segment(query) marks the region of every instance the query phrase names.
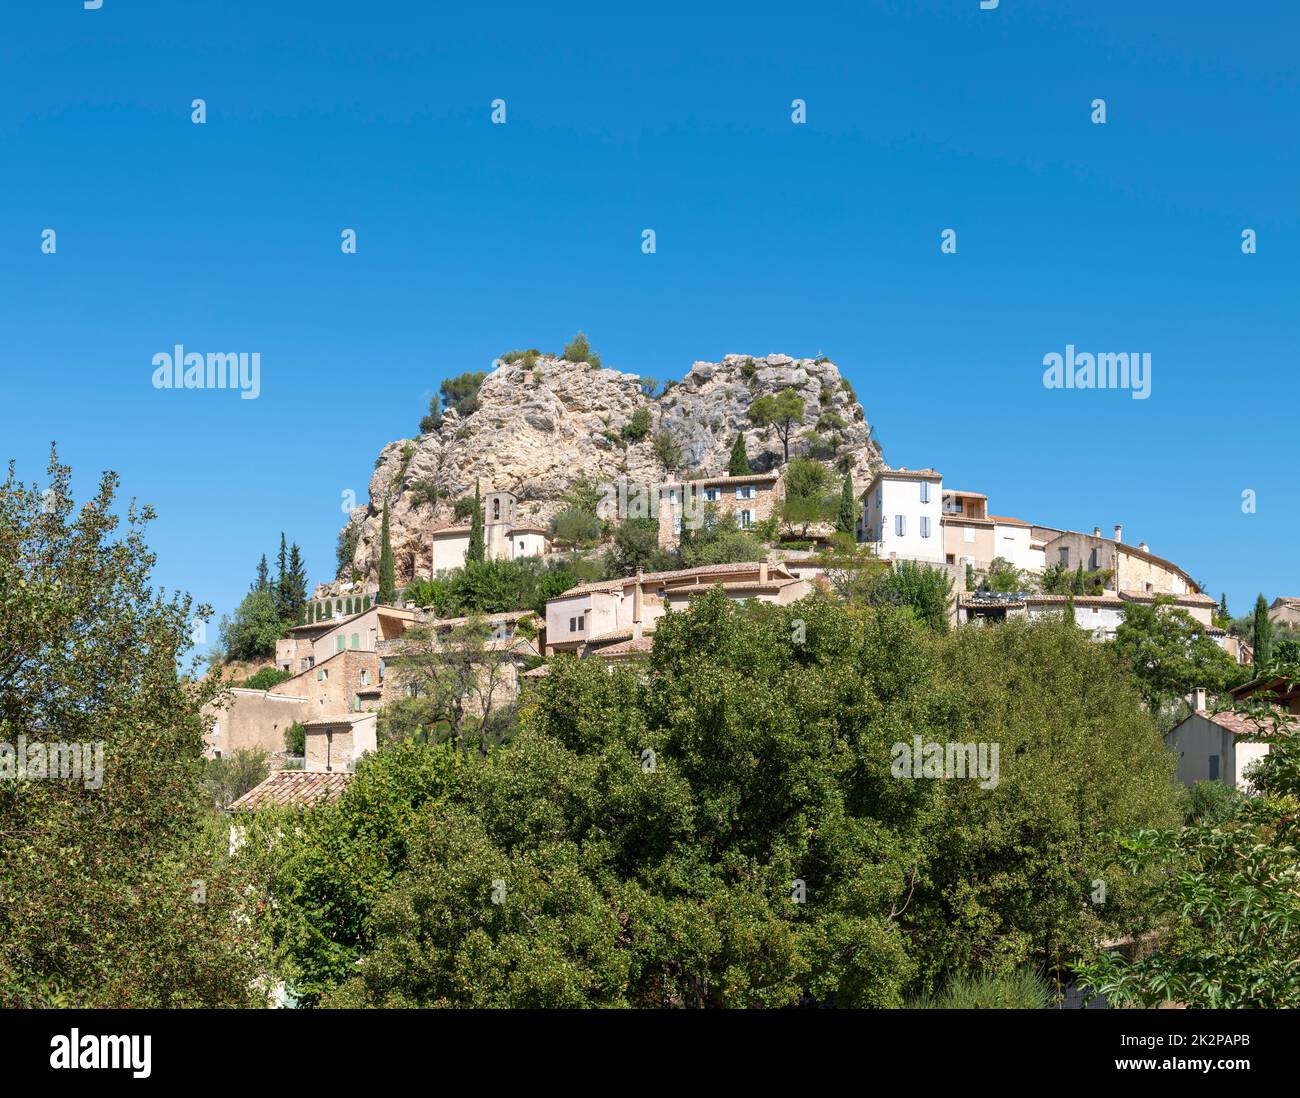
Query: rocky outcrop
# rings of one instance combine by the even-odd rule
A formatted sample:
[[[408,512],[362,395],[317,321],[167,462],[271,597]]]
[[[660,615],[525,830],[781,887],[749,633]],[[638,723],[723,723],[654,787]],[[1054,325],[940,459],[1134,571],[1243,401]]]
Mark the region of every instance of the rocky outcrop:
[[[826,359],[795,359],[785,355],[749,356],[731,354],[716,362],[696,362],[683,379],[652,400],[643,394],[639,376],[542,355],[533,364],[497,362],[480,389],[478,408],[466,418],[448,410],[437,432],[389,443],[380,453],[369,484],[370,503],[351,512],[347,528],[356,538],[352,567],[341,572],[338,580],[375,579],[379,553],[381,510],[387,499],[399,584],[428,571],[427,530],[451,520],[454,500],[473,492],[476,479],[485,491],[504,488],[517,494],[521,520],[545,526],[563,507],[562,496],[577,478],[609,482],[621,477],[646,485],[725,473],[736,432],[743,432],[751,465],[757,472],[781,467],[784,451],[776,430],[757,428],[746,418],[750,404],[762,395],[794,388],[805,402],[805,420],[791,434],[790,457],[812,453],[841,470],[851,469],[860,489],[883,462],[862,409],[835,364]],[[677,468],[667,469],[656,454],[654,436],[662,431],[671,435],[682,458]],[[634,415],[643,408],[649,413],[650,429],[642,439],[628,439]],[[336,583],[319,588],[320,595],[337,594]]]

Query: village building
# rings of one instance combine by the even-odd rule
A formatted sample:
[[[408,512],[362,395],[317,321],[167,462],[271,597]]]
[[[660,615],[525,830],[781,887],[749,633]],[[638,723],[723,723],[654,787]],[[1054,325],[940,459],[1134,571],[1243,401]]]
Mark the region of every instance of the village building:
[[[547,656],[567,651],[585,655],[605,645],[642,638],[668,609],[685,610],[691,597],[718,585],[734,601],[743,602],[753,599],[785,606],[813,592],[812,582],[795,576],[781,564],[762,561],[708,566],[637,575],[616,580],[580,585],[547,602],[545,648]]]
[[[886,560],[906,560],[939,564],[945,562],[941,474],[932,469],[912,470],[901,468],[878,472],[861,496],[862,508],[860,541],[873,545],[878,556]]]
[[[483,517],[484,557],[491,560],[509,560],[547,555],[552,550],[549,530],[517,519],[517,497],[509,491],[493,491],[485,494],[482,499]],[[430,576],[463,567],[467,558],[471,528],[469,523],[452,522],[433,528],[430,533]]]
[[[1300,632],[1300,598],[1292,597],[1279,597],[1274,600],[1269,609],[1268,616],[1273,623],[1283,625]]]
[[[702,521],[708,507],[714,507],[720,522],[746,529],[776,516],[782,496],[782,477],[778,471],[697,479],[661,486],[658,490],[658,526],[660,547],[672,548],[680,543],[683,526],[694,528]]]
[[[1107,589],[1148,594],[1166,594],[1178,596],[1200,593],[1199,587],[1185,571],[1172,562],[1151,553],[1147,544],[1129,545],[1123,541],[1123,526],[1115,525],[1113,538],[1103,538],[1099,527],[1095,527],[1091,535],[1073,531],[1057,531],[1054,536],[1046,539],[1045,552],[1047,565],[1059,564],[1068,571],[1076,570],[1080,564],[1085,572],[1108,571],[1112,573],[1106,585]],[[1046,533],[1049,528],[1033,528]]]
[[[1208,709],[1205,690],[1196,690],[1194,711],[1165,735],[1166,746],[1177,756],[1177,779],[1189,788],[1202,781],[1219,781],[1248,793],[1251,787],[1247,769],[1269,754],[1269,743],[1251,741],[1248,737],[1272,730],[1268,722],[1260,723],[1248,715],[1236,712],[1213,712]],[[1278,719],[1285,719],[1285,709],[1273,708]]]
[[[408,608],[375,605],[349,616],[336,616],[326,621],[312,622],[291,628],[286,636],[277,640],[275,663],[280,669],[294,673],[309,669],[333,655],[346,650],[372,652],[379,651],[383,642],[399,637],[419,616],[418,611]]]

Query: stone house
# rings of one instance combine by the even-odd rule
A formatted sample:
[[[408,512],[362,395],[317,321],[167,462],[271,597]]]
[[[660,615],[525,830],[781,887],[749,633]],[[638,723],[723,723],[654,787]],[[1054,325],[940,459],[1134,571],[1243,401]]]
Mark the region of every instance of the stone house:
[[[400,637],[407,627],[419,618],[419,611],[392,606],[372,606],[350,616],[337,616],[327,621],[309,623],[291,628],[287,636],[279,639],[276,645],[276,666],[294,674],[311,668],[333,655],[346,650],[373,652],[378,650],[383,642]]]
[[[1300,598],[1290,597],[1279,597],[1274,600],[1269,609],[1268,616],[1273,623],[1285,625],[1300,632]]]
[[[377,749],[377,718],[374,712],[320,718],[306,722],[306,754],[304,770],[308,772],[353,772],[361,756]]]
[[[813,592],[813,583],[792,574],[783,564],[764,561],[707,566],[638,575],[610,581],[580,585],[547,602],[545,650],[547,656],[567,651],[585,655],[609,644],[638,639],[652,631],[653,624],[671,607],[675,611],[685,609],[690,597],[718,585],[734,600],[745,602],[751,598],[784,606]]]
[[[662,486],[659,490],[657,515],[660,547],[669,548],[679,545],[683,526],[694,529],[702,522],[707,507],[715,507],[720,522],[731,522],[743,530],[776,516],[783,494],[783,481],[781,472],[771,472],[697,479]]]
[[[1129,591],[1141,594],[1166,594],[1180,596],[1199,593],[1199,587],[1186,572],[1174,563],[1151,553],[1146,542],[1135,546],[1123,543],[1123,527],[1116,524],[1113,538],[1103,538],[1098,526],[1091,535],[1074,531],[1063,531],[1046,540],[1045,553],[1047,565],[1059,564],[1071,572],[1082,564],[1084,571],[1110,570],[1113,574],[1107,585],[1108,590]]]
[[[230,688],[203,709],[209,726],[204,755],[215,758],[242,749],[261,749],[274,761],[288,758],[283,736],[290,726],[326,716],[369,711],[379,708],[385,667],[378,652],[347,649],[337,652],[282,683],[265,690]]]

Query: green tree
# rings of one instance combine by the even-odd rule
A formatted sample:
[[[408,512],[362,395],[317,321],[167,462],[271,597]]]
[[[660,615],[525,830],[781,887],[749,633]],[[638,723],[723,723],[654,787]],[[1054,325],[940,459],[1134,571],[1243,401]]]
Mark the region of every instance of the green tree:
[[[952,578],[946,571],[913,561],[899,561],[895,569],[882,575],[872,591],[871,600],[874,606],[894,606],[908,610],[919,621],[935,631],[946,632],[949,627],[952,602]]]
[[[259,914],[258,927],[276,958],[276,970],[306,1005],[312,1005],[356,971],[357,961],[374,947],[372,909],[407,865],[409,848],[427,826],[431,811],[457,782],[460,760],[451,747],[403,743],[384,745],[358,762],[355,775],[338,801],[318,806],[305,814],[263,809],[246,823],[247,835],[236,857],[258,886],[249,899]]]
[[[291,673],[275,667],[268,666],[261,668],[246,680],[243,684],[244,688],[256,690],[266,690],[293,677]]]
[[[752,471],[746,452],[743,433],[738,433],[732,448],[729,460],[728,471],[728,476],[748,476]]]
[[[220,629],[221,643],[227,660],[254,660],[274,656],[276,643],[283,631],[284,624],[272,592],[254,590],[244,597],[235,612],[233,619],[223,619]]]
[[[621,433],[623,438],[630,441],[638,441],[646,437],[649,433],[651,425],[651,417],[648,408],[637,408],[631,416],[628,424],[624,426]]]
[[[264,1006],[253,981],[265,972],[262,953],[237,918],[247,882],[227,863],[227,836],[210,814],[201,782],[203,738],[208,726],[200,711],[219,689],[215,675],[197,683],[198,660],[188,657],[193,620],[211,613],[182,594],[165,595],[152,574],[156,559],[145,539],[152,506],[116,506],[117,475],[107,472],[80,509],[73,502],[70,471],[51,448],[46,491],[18,480],[13,463],[0,489],[0,742],[13,746],[26,738],[28,776],[18,777],[13,753],[0,754],[0,816],[5,834],[0,856],[0,1007],[151,1008]],[[84,745],[82,776],[40,781],[34,755],[55,744]],[[194,903],[195,882],[202,882],[204,903]]]
[[[657,518],[630,518],[618,526],[611,545],[606,554],[606,574],[612,578],[624,577],[635,574],[639,569],[645,571],[668,570],[674,566],[674,557],[659,547]]]
[[[787,468],[784,480],[785,493],[780,508],[781,519],[791,528],[799,528],[806,538],[810,525],[832,521],[840,511],[840,499],[833,491],[833,477],[829,470],[819,462],[808,458],[796,458]]]
[[[471,516],[471,520],[468,545],[465,558],[467,563],[482,562],[485,557],[484,528],[484,521],[479,482],[475,481],[474,507]]]
[[[470,415],[479,407],[479,391],[487,375],[485,371],[464,373],[443,381],[440,386],[440,392],[444,405],[449,409],[454,409],[462,419]]]
[[[1253,639],[1254,666],[1257,670],[1267,667],[1272,659],[1273,624],[1268,613],[1268,604],[1261,593],[1257,598],[1254,608]]]
[[[288,613],[289,594],[288,553],[285,535],[282,530],[280,541],[276,582],[273,594],[275,608],[278,616],[282,621],[289,620]]]
[[[563,349],[562,358],[570,362],[579,363],[588,363],[595,366],[600,366],[599,355],[592,353],[587,337],[580,331]]]
[[[990,564],[987,570],[984,581],[984,589],[995,592],[1017,592],[1024,589],[1025,583],[1020,571],[1003,558],[997,556]]]
[[[1120,849],[1108,876],[1143,873],[1155,875],[1156,911],[1131,929],[1144,934],[1148,947],[1136,961],[1100,948],[1078,970],[1082,984],[1120,1006],[1154,1007],[1173,1000],[1193,1008],[1294,1008],[1300,1005],[1300,980],[1295,959],[1300,953],[1300,869],[1295,852],[1300,844],[1300,816],[1296,809],[1300,792],[1300,760],[1293,718],[1270,717],[1260,720],[1249,739],[1269,743],[1269,752],[1252,776],[1258,795],[1247,797],[1216,796],[1202,817],[1181,828],[1146,828],[1114,836]]]
[[[395,564],[390,537],[388,505],[384,503],[381,526],[381,546],[378,570],[378,585],[377,602],[382,605],[392,605],[396,595]]]
[[[846,475],[843,482],[836,522],[836,531],[850,535],[856,534],[858,509],[851,475]]]
[[[1171,759],[1110,652],[1058,624],[934,635],[892,609],[857,614],[818,596],[789,607],[738,605],[715,588],[659,620],[649,663],[637,673],[609,672],[595,660],[558,659],[539,683],[518,738],[484,765],[470,759],[456,788],[431,808],[412,838],[405,867],[372,910],[372,946],[325,1004],[333,1006],[781,1007],[809,1000],[841,1006],[895,1006],[979,970],[1001,975],[1066,959],[1074,943],[1103,937],[1131,902],[1118,882],[1105,908],[1086,901],[1092,880],[1114,854],[1096,840],[1098,830],[1159,825],[1178,818]],[[997,785],[894,778],[890,760],[916,736],[1002,744]]]
[[[213,808],[223,812],[235,801],[263,781],[269,774],[266,752],[259,749],[240,748],[227,756],[205,760],[204,782],[208,789]]]
[[[748,417],[756,426],[775,429],[782,442],[785,463],[789,462],[789,441],[792,433],[802,422],[805,412],[804,400],[792,389],[786,389],[775,395],[765,394],[754,401],[748,409]]]
[[[576,547],[587,547],[599,541],[602,531],[601,523],[594,513],[580,509],[570,508],[555,516],[550,523],[553,539],[559,544]]]
[[[295,541],[290,547],[287,577],[287,599],[283,621],[286,626],[301,624],[305,621],[305,613],[308,596],[306,567],[298,545]]]
[[[361,533],[361,526],[350,521],[339,533],[336,545],[336,577],[345,577],[354,567],[354,561],[356,549]]]
[[[1122,663],[1136,679],[1144,699],[1154,714],[1202,686],[1215,693],[1223,692],[1240,681],[1242,674],[1235,661],[1222,650],[1206,632],[1206,627],[1175,606],[1171,597],[1157,597],[1152,604],[1131,603],[1126,605],[1123,621],[1116,632],[1114,647]]]
[[[421,434],[429,434],[438,432],[442,423],[442,416],[440,408],[440,395],[434,394],[430,401],[428,411],[420,420],[419,428]]]
[[[671,474],[679,468],[683,461],[683,451],[679,440],[675,434],[667,429],[659,430],[654,436],[653,443],[654,453],[667,472]]]
[[[254,582],[250,589],[254,591],[264,591],[270,588],[268,561],[264,553],[258,565],[257,574]]]

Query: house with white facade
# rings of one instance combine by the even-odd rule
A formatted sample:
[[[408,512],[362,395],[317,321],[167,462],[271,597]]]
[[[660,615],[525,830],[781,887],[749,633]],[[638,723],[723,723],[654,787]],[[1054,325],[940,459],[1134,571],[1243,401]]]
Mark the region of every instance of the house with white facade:
[[[912,470],[901,468],[878,472],[862,495],[861,540],[874,546],[877,555],[884,560],[906,560],[941,563],[945,561],[942,525],[942,475],[932,469]]]
[[[520,520],[517,516],[517,497],[509,491],[493,491],[485,494],[482,501],[484,528],[484,559],[507,560],[547,555],[552,550],[549,530]],[[467,556],[471,527],[469,523],[451,522],[435,528],[430,532],[430,575],[463,567]]]
[[[1245,714],[1234,712],[1213,712],[1208,709],[1205,690],[1197,690],[1194,711],[1165,735],[1166,746],[1177,756],[1177,779],[1189,788],[1202,781],[1219,781],[1248,793],[1252,785],[1246,771],[1269,753],[1269,743],[1254,741],[1248,737],[1273,730],[1271,725],[1259,723]],[[1285,710],[1274,708],[1279,719],[1286,718]]]

